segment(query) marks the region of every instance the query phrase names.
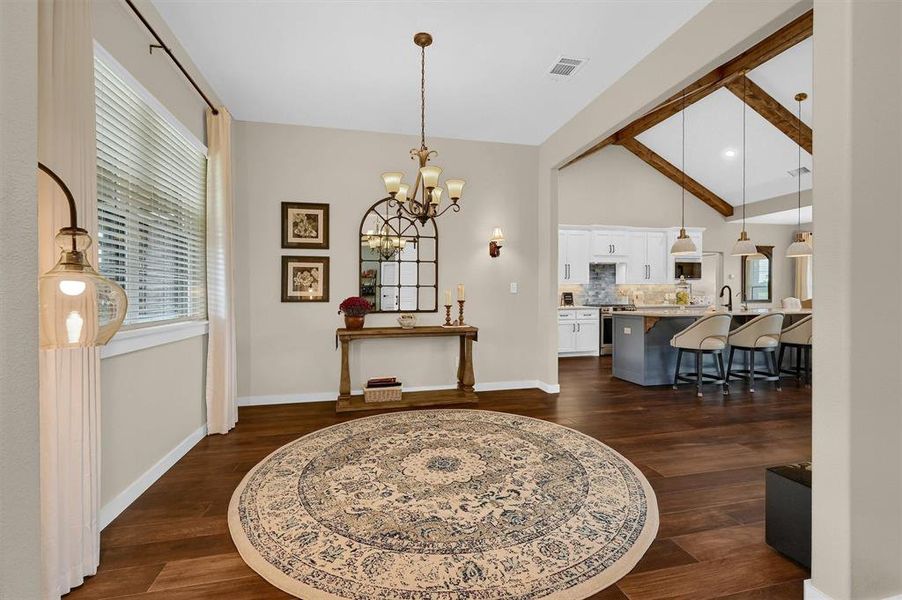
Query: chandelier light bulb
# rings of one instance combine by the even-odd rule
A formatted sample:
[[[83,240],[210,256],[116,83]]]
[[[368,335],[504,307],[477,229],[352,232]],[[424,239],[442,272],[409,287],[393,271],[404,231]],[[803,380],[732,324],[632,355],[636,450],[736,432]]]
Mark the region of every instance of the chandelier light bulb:
[[[58,285],[59,291],[68,296],[79,296],[86,290],[86,284],[84,281],[72,280],[61,280]]]
[[[84,320],[81,315],[76,311],[71,311],[68,315],[65,321],[68,343],[75,345],[80,343]]]
[[[462,194],[462,189],[465,184],[465,180],[457,179],[448,179],[445,183],[450,199],[455,202],[461,198]]]
[[[436,166],[425,166],[420,168],[420,172],[422,177],[425,188],[430,191],[438,186],[438,182],[442,169]]]
[[[399,191],[403,174],[400,172],[387,172],[382,174],[382,177],[387,193],[394,198]]]

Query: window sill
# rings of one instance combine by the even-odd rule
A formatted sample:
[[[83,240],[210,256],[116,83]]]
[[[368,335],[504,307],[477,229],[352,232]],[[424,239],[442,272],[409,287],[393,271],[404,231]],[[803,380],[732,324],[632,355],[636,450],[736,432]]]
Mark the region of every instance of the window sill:
[[[208,334],[208,321],[201,320],[172,323],[138,328],[118,332],[107,345],[101,348],[101,358],[108,358],[146,349],[203,335]]]

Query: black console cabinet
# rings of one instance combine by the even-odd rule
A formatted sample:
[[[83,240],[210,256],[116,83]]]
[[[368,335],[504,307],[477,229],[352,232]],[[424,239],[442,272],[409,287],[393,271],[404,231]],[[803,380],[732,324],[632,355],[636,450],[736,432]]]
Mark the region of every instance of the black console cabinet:
[[[776,550],[810,569],[811,555],[811,463],[802,463],[768,468],[766,474],[766,542]]]

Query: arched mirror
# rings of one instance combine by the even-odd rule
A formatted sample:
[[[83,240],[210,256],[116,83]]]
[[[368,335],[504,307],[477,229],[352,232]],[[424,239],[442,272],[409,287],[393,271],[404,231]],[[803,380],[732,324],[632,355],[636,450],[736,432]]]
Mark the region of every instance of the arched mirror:
[[[365,214],[360,225],[360,255],[359,268],[360,296],[366,299],[375,307],[374,312],[437,312],[438,252],[438,233],[434,220],[430,219],[423,223],[406,217],[388,197],[376,203]]]
[[[757,246],[757,254],[742,257],[741,261],[742,299],[743,303],[772,303],[772,290],[773,268],[772,264],[773,246]]]

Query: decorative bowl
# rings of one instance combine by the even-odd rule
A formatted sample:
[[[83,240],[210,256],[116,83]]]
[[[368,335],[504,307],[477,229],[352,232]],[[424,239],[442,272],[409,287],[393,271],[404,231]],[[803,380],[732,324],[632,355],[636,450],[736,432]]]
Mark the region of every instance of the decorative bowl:
[[[402,314],[397,320],[402,329],[411,329],[415,327],[417,319],[414,314]]]

